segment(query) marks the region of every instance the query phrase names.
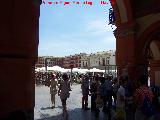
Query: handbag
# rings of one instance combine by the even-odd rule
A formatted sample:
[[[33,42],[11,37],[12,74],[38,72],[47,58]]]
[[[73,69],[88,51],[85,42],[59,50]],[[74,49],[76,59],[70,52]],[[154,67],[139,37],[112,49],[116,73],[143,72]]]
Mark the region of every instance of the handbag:
[[[53,91],[54,94],[57,94],[57,90],[55,88]]]

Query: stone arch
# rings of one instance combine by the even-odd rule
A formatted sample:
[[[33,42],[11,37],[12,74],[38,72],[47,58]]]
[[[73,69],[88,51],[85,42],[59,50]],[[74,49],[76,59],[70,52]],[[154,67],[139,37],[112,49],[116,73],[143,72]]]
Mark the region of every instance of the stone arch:
[[[140,57],[144,56],[145,52],[147,48],[147,47],[151,47],[149,46],[152,41],[154,40],[154,36],[158,34],[157,32],[160,30],[160,21],[158,21],[154,23],[149,26],[141,35],[137,40],[138,44],[137,48],[138,48],[137,54],[138,53],[139,53],[138,57],[139,57],[142,56]],[[153,42],[152,45],[153,47]]]
[[[160,32],[160,21],[156,22],[151,25],[143,32],[139,38],[138,40],[137,38],[138,47],[137,45],[138,51],[137,50],[138,56],[137,54],[138,59],[142,60],[142,62],[144,61],[148,61],[148,67],[150,67],[150,71],[149,74],[150,78],[151,82],[150,80],[150,85],[155,86],[160,86],[160,80],[159,82],[160,72],[160,34],[159,36]],[[146,53],[147,49],[151,49],[149,50],[151,54],[151,58],[146,58]]]
[[[155,60],[160,60],[160,41],[156,40],[154,40],[150,42],[149,46],[152,53],[152,59]]]

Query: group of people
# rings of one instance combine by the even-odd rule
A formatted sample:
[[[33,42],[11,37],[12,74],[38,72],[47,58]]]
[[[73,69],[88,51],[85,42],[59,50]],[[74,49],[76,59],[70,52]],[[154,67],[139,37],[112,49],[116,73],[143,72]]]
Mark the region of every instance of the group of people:
[[[85,75],[82,81],[81,90],[82,88],[82,109],[87,110],[89,110],[88,105],[88,97],[90,94],[91,98],[91,111],[95,112],[95,116],[98,117],[100,110],[100,108],[103,108],[102,111],[108,113],[108,118],[110,119],[111,117],[110,110],[112,107],[112,95],[113,91],[112,76],[110,76],[104,77],[97,74],[93,77],[89,77],[88,75]],[[116,86],[116,82],[114,85]]]
[[[126,120],[130,119],[137,120],[154,120],[154,116],[155,108],[154,110],[153,100],[154,96],[152,91],[148,86],[148,76],[144,75],[140,76],[136,85],[134,87],[134,83],[130,80],[128,76],[119,76],[119,78],[114,78],[111,76],[105,76],[107,77],[96,75],[98,76],[90,77],[86,75],[83,80],[81,85],[83,98],[82,96],[82,107],[84,110],[88,110],[88,97],[90,94],[91,98],[91,111],[94,111],[96,118],[99,114],[100,110],[101,107],[104,113],[107,113],[108,119],[109,120]],[[89,82],[90,80],[90,84],[89,86]],[[113,111],[115,111],[114,113],[113,115]]]
[[[52,78],[50,81],[50,89],[51,99],[52,105],[52,109],[54,109],[55,105],[55,96],[58,92],[58,97],[59,95],[62,103],[63,110],[63,114],[67,113],[66,104],[67,97],[68,99],[70,95],[69,91],[71,91],[70,85],[69,78],[67,74],[63,74],[62,77],[63,81],[62,79],[60,83],[58,83],[56,79],[56,75],[54,74],[53,73]]]
[[[35,74],[36,85],[47,85],[45,86],[51,85],[49,83],[52,77],[52,74],[55,74],[56,76],[56,78],[58,82],[62,80],[62,77],[63,73],[62,72],[48,71],[36,71]],[[67,74],[69,78],[71,81],[70,80],[71,85],[74,83],[81,83],[81,79],[83,75],[82,73],[77,73],[79,72],[75,73],[74,74],[73,72],[71,77],[71,73],[67,72],[69,73],[64,73]],[[72,81],[71,79],[72,77]]]
[[[153,93],[147,85],[148,80],[147,76],[143,75],[137,80],[138,82],[137,87],[136,89],[134,85],[128,76],[121,76],[117,78],[113,78],[112,76],[103,76],[96,74],[98,75],[91,76],[88,74],[82,76],[81,88],[82,90],[82,109],[85,110],[89,110],[88,103],[88,97],[91,96],[91,111],[95,113],[95,117],[98,117],[101,109],[102,107],[102,112],[107,113],[108,119],[109,120],[113,119],[114,120],[125,120],[129,119],[126,117],[132,117],[133,120],[154,120],[154,111],[152,102],[154,97]],[[52,104],[52,108],[56,107],[55,106],[55,96],[57,92],[60,97],[62,104],[63,110],[63,114],[67,113],[66,105],[66,101],[70,96],[70,92],[71,90],[70,85],[69,78],[67,74],[63,74],[62,77],[63,80],[58,84],[56,80],[56,75],[53,74],[52,78],[50,82],[50,91]],[[114,114],[111,113],[115,110]]]

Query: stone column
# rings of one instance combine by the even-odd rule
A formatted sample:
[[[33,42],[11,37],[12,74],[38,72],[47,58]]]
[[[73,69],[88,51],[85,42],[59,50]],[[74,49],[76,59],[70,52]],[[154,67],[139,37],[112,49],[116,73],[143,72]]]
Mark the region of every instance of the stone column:
[[[39,5],[40,5],[37,1],[29,0],[24,0],[22,1],[16,0],[12,1],[1,1],[0,10],[1,17],[0,21],[0,31],[1,35],[0,39],[0,97],[0,119],[7,119],[11,118],[16,119],[23,119],[27,118],[30,120],[34,120],[34,103],[35,99],[34,94],[35,90],[34,77],[34,66],[37,59],[38,54],[38,50],[39,22]]]
[[[126,24],[121,24],[121,26],[117,27],[116,31],[115,29],[116,45],[116,61],[118,73],[118,75],[119,77],[122,73],[123,69],[127,66],[128,73],[131,79],[134,80],[134,71],[136,63],[136,55],[135,51],[136,47],[135,38],[135,29],[134,31],[135,27],[135,24],[134,23],[130,24],[132,23],[124,23]]]

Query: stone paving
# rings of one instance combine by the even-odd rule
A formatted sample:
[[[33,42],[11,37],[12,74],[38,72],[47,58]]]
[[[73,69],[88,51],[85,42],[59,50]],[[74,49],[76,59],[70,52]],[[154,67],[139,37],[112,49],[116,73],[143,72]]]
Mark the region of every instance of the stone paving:
[[[51,109],[51,104],[49,87],[45,86],[36,86],[35,91],[35,104],[34,119],[37,120],[65,120],[63,116],[62,115],[62,107],[60,99],[58,95],[56,95],[56,105],[54,109]],[[82,110],[81,107],[81,98],[82,96],[81,91],[80,84],[75,84],[71,86],[72,91],[70,93],[70,97],[67,101],[68,119],[66,120],[107,120],[107,115],[105,114],[101,111],[98,118],[95,118],[94,113],[93,114],[90,110],[86,111]],[[154,120],[160,120],[160,112],[157,112],[155,116]],[[133,113],[131,114],[133,115],[127,115],[127,120],[134,120]],[[89,99],[89,108],[91,103],[90,100],[90,96]],[[114,111],[112,111],[112,114],[114,114]]]
[[[50,87],[42,86],[36,86],[35,93],[35,113],[34,111],[35,116],[35,120],[63,120],[64,118],[62,115],[62,107],[59,96],[56,95],[56,105],[54,109],[51,109],[50,93],[49,88]],[[72,91],[70,93],[70,97],[67,101],[68,116],[68,120],[107,120],[107,116],[101,112],[100,113],[99,118],[95,118],[94,113],[93,114],[90,110],[86,111],[82,110],[81,107],[81,97],[82,97],[81,93],[81,89],[79,84],[73,84],[75,85],[71,86]],[[90,106],[90,98],[89,96],[89,108]]]

